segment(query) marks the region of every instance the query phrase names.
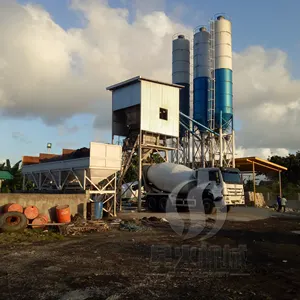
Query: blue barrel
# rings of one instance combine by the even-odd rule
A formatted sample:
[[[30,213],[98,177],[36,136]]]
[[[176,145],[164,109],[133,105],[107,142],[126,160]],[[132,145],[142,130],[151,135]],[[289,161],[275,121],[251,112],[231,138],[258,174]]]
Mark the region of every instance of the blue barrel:
[[[102,219],[103,215],[103,202],[99,201],[100,202],[94,202],[94,219],[99,220],[97,219]]]

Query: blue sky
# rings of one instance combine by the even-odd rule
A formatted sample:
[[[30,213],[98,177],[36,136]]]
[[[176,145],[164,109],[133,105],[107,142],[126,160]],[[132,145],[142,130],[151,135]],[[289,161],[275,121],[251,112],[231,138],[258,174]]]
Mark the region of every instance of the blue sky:
[[[172,13],[175,7],[184,5],[186,11],[182,12],[181,21],[185,24],[195,27],[209,19],[217,13],[224,12],[230,16],[233,22],[233,51],[240,51],[251,45],[260,45],[267,48],[278,48],[288,52],[291,60],[296,59],[300,49],[300,43],[294,34],[300,24],[299,14],[300,6],[300,2],[296,0],[290,0],[286,1],[282,0],[254,0],[250,1],[232,0],[222,1],[224,0],[198,1],[192,0],[182,1],[166,0],[163,5],[157,5],[158,8],[164,7],[166,13]],[[66,29],[73,27],[81,26],[80,18],[69,7],[70,0],[34,0],[30,1],[24,0],[18,0],[19,3],[33,3],[42,5],[53,17],[56,22]],[[113,7],[124,7],[123,1],[113,0],[107,2]],[[293,72],[296,76],[300,75],[299,68],[293,67]],[[199,23],[191,15],[196,12],[199,17]],[[127,0],[129,3],[134,1]],[[139,2],[147,2],[143,0]]]
[[[195,27],[206,22],[214,13],[224,12],[231,16],[233,24],[233,50],[238,53],[250,46],[259,45],[267,49],[272,48],[277,48],[286,52],[289,57],[289,68],[295,79],[300,77],[299,65],[300,40],[297,35],[300,24],[299,14],[300,2],[296,0],[285,1],[281,0],[261,0],[243,1],[239,0],[185,1],[166,0],[161,4],[156,4],[160,1],[154,1],[157,8],[163,8],[167,14],[189,26]],[[62,147],[69,148],[88,147],[90,140],[110,141],[110,133],[102,132],[93,128],[94,115],[82,114],[67,120],[64,133],[56,126],[47,126],[39,119],[23,119],[1,118],[0,123],[2,130],[2,140],[6,142],[0,149],[0,159],[10,158],[13,162],[21,159],[22,155],[35,155],[41,152],[45,152],[47,142],[52,142],[53,146],[52,152],[59,153]],[[31,3],[39,4],[51,14],[55,22],[65,29],[82,26],[82,17],[69,8],[69,0],[17,0],[21,4]],[[123,7],[125,2],[132,8],[134,2],[113,0],[108,3],[113,7]],[[150,10],[154,7],[146,7],[145,10]],[[132,20],[135,15],[131,15]],[[142,0],[140,2],[147,2]]]

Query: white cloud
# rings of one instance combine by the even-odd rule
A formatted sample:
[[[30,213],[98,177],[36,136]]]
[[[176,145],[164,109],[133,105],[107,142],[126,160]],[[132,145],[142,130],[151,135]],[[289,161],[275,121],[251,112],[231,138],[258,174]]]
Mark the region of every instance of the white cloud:
[[[234,55],[234,102],[235,116],[239,118],[242,122],[242,128],[237,134],[237,143],[247,149],[256,148],[276,149],[280,148],[291,149],[298,149],[299,145],[300,133],[298,129],[300,108],[300,81],[292,78],[287,67],[287,55],[283,52],[279,50],[266,50],[261,47],[256,46]]]
[[[146,15],[140,13],[132,24],[128,20],[129,13],[127,9],[115,9],[108,6],[107,1],[85,0],[75,0],[71,2],[73,9],[83,14],[86,21],[84,28],[72,28],[66,31],[53,21],[49,13],[39,6],[31,5],[22,6],[12,1],[0,2],[0,108],[3,114],[19,117],[28,116],[39,117],[49,124],[60,122],[77,113],[90,113],[100,115],[101,119],[100,124],[109,128],[111,100],[111,94],[105,90],[106,86],[139,74],[165,80],[171,80],[170,58],[171,48],[171,37],[174,32],[185,30],[184,26],[173,22],[161,11],[156,11]]]
[[[90,113],[98,116],[95,123],[104,130],[110,128],[111,94],[105,90],[106,86],[136,75],[142,75],[171,82],[171,38],[174,33],[191,30],[163,12],[164,1],[156,0],[151,6],[141,6],[141,2],[136,0],[131,6],[137,13],[134,20],[129,20],[130,10],[110,8],[105,0],[73,0],[71,8],[82,14],[85,20],[83,28],[73,28],[66,30],[56,24],[48,12],[39,6],[31,5],[22,6],[14,1],[0,1],[0,111],[7,116],[23,117],[28,116],[39,118],[50,125],[62,122],[67,118],[80,113]],[[234,55],[234,105],[235,115],[242,123],[242,128],[237,134],[237,145],[265,156],[275,149],[297,149],[300,136],[297,119],[300,111],[300,82],[292,78],[287,67],[287,54],[279,50],[266,50],[259,46],[254,46]],[[172,12],[178,15],[187,13],[181,6]],[[200,24],[208,20],[198,20]]]
[[[280,148],[276,149],[264,148],[250,148],[246,149],[241,147],[238,147],[236,150],[236,157],[248,157],[255,156],[266,159],[269,157],[277,155],[280,156],[286,156],[290,153],[291,153],[288,149]]]

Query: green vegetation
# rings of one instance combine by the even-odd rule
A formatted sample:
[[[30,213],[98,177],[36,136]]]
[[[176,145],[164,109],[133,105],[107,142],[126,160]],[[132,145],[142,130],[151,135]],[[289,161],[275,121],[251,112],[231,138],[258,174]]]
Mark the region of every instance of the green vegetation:
[[[58,233],[49,231],[48,232],[44,232],[40,230],[36,229],[26,229],[22,232],[2,233],[0,233],[0,244],[11,244],[15,243],[22,244],[30,244],[35,242],[44,241],[53,241],[60,240],[64,239],[64,237]]]
[[[8,171],[13,177],[13,179],[11,180],[5,180],[2,182],[1,191],[2,192],[15,192],[16,190],[20,190],[22,187],[22,178],[21,169],[20,167],[21,161],[17,162],[14,166],[11,166],[10,160],[8,159],[5,161],[7,162],[0,165],[0,170],[3,171]]]
[[[295,154],[290,154],[286,157],[274,156],[268,159],[269,161],[283,166],[287,168],[289,169],[287,171],[283,171],[281,177],[283,186],[286,187],[291,184],[299,188],[300,186],[300,151],[299,151]],[[278,178],[278,174],[274,174],[273,179],[275,176]]]
[[[7,171],[13,176],[13,180],[4,180],[2,183],[1,187],[0,192],[7,193],[13,193],[17,191],[22,190],[22,183],[21,164],[21,160],[12,166],[9,159],[8,160],[7,158],[6,163],[0,164],[0,171]],[[26,186],[26,190],[30,190],[33,189],[33,183],[28,182]]]
[[[133,155],[130,167],[129,168],[125,175],[124,180],[124,182],[133,182],[138,180],[138,155],[136,154],[137,155]],[[164,162],[164,160],[158,153],[154,153],[151,157],[151,161],[149,158],[147,161],[148,162],[155,163],[159,163]]]

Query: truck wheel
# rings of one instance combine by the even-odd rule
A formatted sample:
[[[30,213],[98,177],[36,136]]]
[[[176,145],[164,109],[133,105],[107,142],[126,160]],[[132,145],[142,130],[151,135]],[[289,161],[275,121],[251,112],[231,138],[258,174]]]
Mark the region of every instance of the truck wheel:
[[[25,215],[21,213],[17,212],[10,212],[6,213],[1,216],[2,222],[1,226],[1,230],[5,232],[14,232],[24,230],[27,226],[27,219]]]
[[[156,198],[152,197],[149,197],[147,202],[148,204],[148,209],[152,211],[157,211],[157,202]]]
[[[158,206],[160,211],[162,212],[166,212],[166,208],[168,199],[169,198],[163,197],[159,199]]]
[[[208,199],[204,199],[203,202],[203,203],[205,214],[215,214],[216,212],[216,208],[212,200]]]

